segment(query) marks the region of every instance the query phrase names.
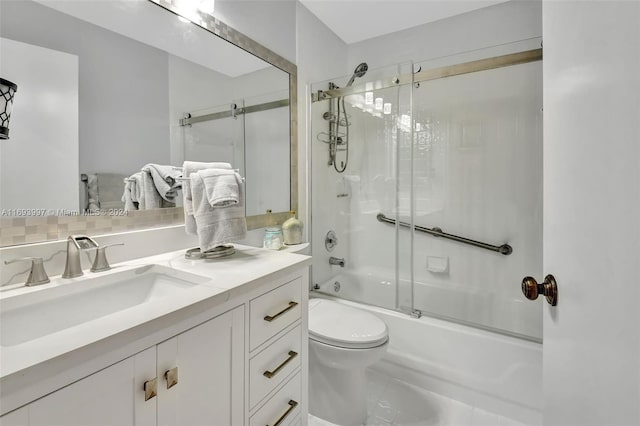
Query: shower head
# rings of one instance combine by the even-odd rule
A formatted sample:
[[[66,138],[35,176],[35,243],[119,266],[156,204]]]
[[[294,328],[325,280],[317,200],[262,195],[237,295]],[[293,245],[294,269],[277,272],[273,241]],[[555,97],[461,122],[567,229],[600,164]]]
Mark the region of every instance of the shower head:
[[[361,77],[365,75],[368,69],[368,65],[365,62],[361,63],[355,68],[354,73],[346,85],[346,87],[348,87],[352,85],[355,80],[356,77],[360,78]]]

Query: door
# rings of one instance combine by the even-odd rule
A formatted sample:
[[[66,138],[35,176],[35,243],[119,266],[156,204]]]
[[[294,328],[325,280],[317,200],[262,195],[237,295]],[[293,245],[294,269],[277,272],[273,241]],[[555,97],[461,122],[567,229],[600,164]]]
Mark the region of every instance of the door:
[[[155,398],[145,402],[143,389],[145,381],[155,377],[155,348],[151,348],[91,375],[28,405],[28,426],[53,426],[57,425],[66,426],[120,426],[124,425],[149,426],[155,425]]]
[[[157,346],[158,374],[158,424],[177,426],[214,425],[237,425],[244,424],[244,322],[244,307],[239,307],[179,335]]]
[[[544,425],[640,425],[640,287],[638,280],[640,257],[640,124],[640,2],[612,1],[607,2],[549,1],[543,5],[544,74],[544,271],[554,275],[558,283],[559,299],[555,308],[544,303],[544,388],[543,421]]]

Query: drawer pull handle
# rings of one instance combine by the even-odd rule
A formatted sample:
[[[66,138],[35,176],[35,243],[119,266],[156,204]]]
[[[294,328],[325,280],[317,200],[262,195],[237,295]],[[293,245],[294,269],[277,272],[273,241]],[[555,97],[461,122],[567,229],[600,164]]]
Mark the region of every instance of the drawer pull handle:
[[[157,395],[157,378],[152,379],[145,382],[143,387],[145,394],[145,401],[147,401],[153,398]]]
[[[177,384],[178,384],[178,369],[176,366],[175,368],[168,370],[164,373],[164,377],[167,383],[167,389],[169,389]]]
[[[289,400],[288,405],[290,406],[287,410],[273,425],[274,426],[279,426],[292,411],[297,407],[298,404],[299,403],[293,400]]]
[[[264,376],[270,379],[273,377],[281,370],[292,360],[298,355],[298,353],[294,351],[289,351],[288,354],[288,358],[276,368],[272,371],[268,371],[268,370],[263,373]]]
[[[283,315],[298,305],[298,303],[294,301],[290,301],[287,307],[281,311],[276,314],[272,316],[267,315],[264,318],[265,321],[270,322],[274,321],[274,320]]]

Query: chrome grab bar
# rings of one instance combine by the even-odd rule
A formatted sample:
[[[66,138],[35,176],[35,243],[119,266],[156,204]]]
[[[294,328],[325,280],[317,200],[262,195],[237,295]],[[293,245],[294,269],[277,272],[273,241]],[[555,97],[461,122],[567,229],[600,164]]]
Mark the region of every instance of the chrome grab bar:
[[[433,228],[428,228],[416,225],[414,225],[414,229],[437,237],[441,237],[463,243],[500,253],[504,255],[509,255],[513,252],[513,248],[508,244],[503,244],[499,246],[489,244],[477,241],[451,234],[446,233],[440,228],[435,227]],[[377,221],[393,224],[396,225],[396,220],[388,218],[382,213],[377,214]],[[412,228],[409,223],[398,221],[398,224],[403,227]]]

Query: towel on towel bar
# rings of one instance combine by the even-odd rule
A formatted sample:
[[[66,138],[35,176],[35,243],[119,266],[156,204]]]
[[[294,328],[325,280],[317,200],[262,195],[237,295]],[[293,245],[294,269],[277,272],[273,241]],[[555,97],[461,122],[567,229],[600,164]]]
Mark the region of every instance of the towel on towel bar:
[[[242,179],[238,174],[234,172],[234,177],[236,180],[239,190],[238,194],[240,202],[236,205],[223,207],[212,207],[207,196],[206,186],[202,176],[202,172],[198,172],[190,174],[190,182],[193,206],[193,216],[195,220],[200,249],[203,252],[210,250],[222,244],[244,238],[247,232],[244,205],[244,192],[242,184]]]
[[[177,179],[182,176],[182,171],[171,166],[149,163],[142,168],[142,171],[150,173],[157,192],[163,199],[174,204],[177,194],[177,189],[181,186]]]
[[[125,204],[125,210],[129,211],[138,210],[137,201],[137,194],[135,194],[136,189],[136,185],[135,180],[131,177],[124,179],[124,192],[122,196],[122,200]],[[135,201],[133,200],[135,195]]]
[[[190,184],[190,180],[185,180],[182,182],[183,200],[183,205],[185,221],[185,231],[187,234],[196,235],[197,231],[197,226],[194,217],[193,204]],[[204,162],[185,161],[183,164],[183,178],[190,178],[191,174],[208,168],[225,169],[231,169],[231,164],[220,162],[212,162],[208,163]]]
[[[142,170],[142,195],[144,202],[144,210],[151,209],[162,208],[162,198],[160,194],[157,190],[152,177],[151,173],[147,170]],[[143,208],[139,206],[139,210],[143,210]]]
[[[225,207],[237,205],[240,201],[238,181],[235,170],[226,169],[205,169],[197,172],[203,180],[208,202],[213,207]]]

